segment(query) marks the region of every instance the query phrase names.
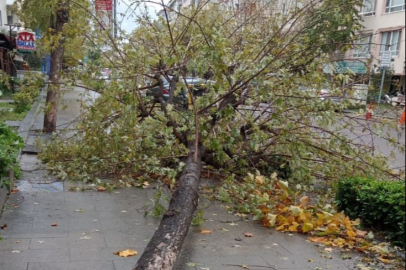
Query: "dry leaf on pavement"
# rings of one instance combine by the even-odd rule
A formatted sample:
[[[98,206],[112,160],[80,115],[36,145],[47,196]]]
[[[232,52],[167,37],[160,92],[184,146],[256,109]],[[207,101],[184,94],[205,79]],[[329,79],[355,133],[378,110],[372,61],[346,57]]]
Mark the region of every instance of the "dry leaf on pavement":
[[[113,254],[121,257],[126,257],[124,258],[128,257],[135,256],[139,253],[137,251],[130,249],[126,249],[128,250],[118,251]]]
[[[10,193],[13,194],[17,193],[20,191],[16,188],[14,188],[10,190]]]
[[[324,243],[328,241],[328,238],[326,237],[312,237],[308,239],[309,241],[317,243]]]
[[[254,237],[254,234],[252,233],[244,233],[244,236],[247,237]]]
[[[369,233],[366,231],[356,230],[356,233],[358,237],[364,237]]]
[[[332,248],[331,248],[325,248],[325,251],[329,253],[334,251],[333,250]]]
[[[56,223],[52,223],[51,226],[56,227],[59,225]]]
[[[1,226],[0,227],[1,230],[5,230],[7,228],[7,224],[5,224]]]
[[[102,186],[101,186],[97,188],[97,191],[102,192],[106,191],[106,188]]]
[[[214,232],[211,230],[201,230],[200,233],[203,234],[211,234]]]

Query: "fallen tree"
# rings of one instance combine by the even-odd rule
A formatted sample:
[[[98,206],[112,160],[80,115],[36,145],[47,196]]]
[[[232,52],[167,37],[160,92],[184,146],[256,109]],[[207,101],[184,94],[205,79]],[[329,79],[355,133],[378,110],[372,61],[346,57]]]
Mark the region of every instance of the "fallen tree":
[[[163,217],[159,227],[140,258],[137,263],[134,269],[172,269],[177,257],[181,250],[182,244],[186,236],[193,218],[193,214],[197,208],[199,195],[199,185],[201,166],[201,151],[199,148],[196,156],[194,145],[190,151],[189,157],[187,158],[185,167],[179,181],[178,186],[172,197],[169,208]]]
[[[162,3],[164,17],[154,21],[144,14],[138,18],[139,27],[129,36],[126,43],[113,41],[111,51],[105,50],[89,64],[89,70],[76,75],[90,90],[95,84],[101,96],[93,104],[87,105],[76,136],[67,141],[55,139],[41,155],[55,173],[65,178],[73,178],[100,183],[107,179],[116,179],[116,186],[137,186],[146,179],[159,178],[168,186],[176,190],[158,229],[134,269],[172,269],[186,236],[198,202],[198,186],[202,166],[207,166],[237,178],[255,169],[266,176],[278,171],[291,184],[308,185],[315,181],[325,181],[332,185],[339,178],[350,175],[395,175],[388,169],[385,157],[371,155],[374,150],[340,132],[360,124],[373,135],[378,133],[379,123],[366,123],[353,116],[339,112],[352,104],[351,99],[342,97],[351,87],[350,74],[341,74],[328,78],[321,69],[338,51],[350,48],[352,40],[356,38],[353,33],[360,29],[357,8],[363,1],[353,0],[303,1],[301,6],[294,6],[285,14],[275,14],[270,3],[265,3],[254,9],[237,9],[211,5],[207,0],[194,8],[171,11]],[[86,36],[87,43],[103,47],[110,39],[109,33],[95,33]],[[101,64],[112,68],[113,78],[106,82],[94,76],[94,71],[101,68]],[[209,79],[193,85],[189,77],[192,73]],[[321,99],[319,93],[327,83],[331,99]],[[340,103],[332,102],[333,96],[342,98]],[[396,140],[388,140],[395,147],[400,146]],[[195,94],[198,86],[204,95]]]

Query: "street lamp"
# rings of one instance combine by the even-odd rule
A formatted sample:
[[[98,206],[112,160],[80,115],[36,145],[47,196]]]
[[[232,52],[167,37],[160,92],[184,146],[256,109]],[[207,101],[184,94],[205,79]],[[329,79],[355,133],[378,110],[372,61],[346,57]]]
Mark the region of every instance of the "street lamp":
[[[12,46],[12,32],[16,27],[18,31],[21,26],[22,26],[21,23],[17,23],[15,24],[6,24],[4,25],[9,26],[9,35],[10,39],[9,46],[9,51],[12,51],[13,47]],[[15,74],[14,73],[15,67],[11,66],[11,74],[10,74],[12,78],[11,79],[11,90],[13,94],[14,92],[14,78]]]

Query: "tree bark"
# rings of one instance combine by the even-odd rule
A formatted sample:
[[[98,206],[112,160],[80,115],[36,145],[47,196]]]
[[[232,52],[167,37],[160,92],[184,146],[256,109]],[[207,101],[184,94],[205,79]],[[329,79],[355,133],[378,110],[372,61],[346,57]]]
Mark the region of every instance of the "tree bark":
[[[46,100],[46,108],[44,118],[44,126],[43,131],[46,133],[53,133],[56,129],[58,105],[60,90],[60,73],[62,69],[64,52],[64,35],[62,34],[62,37],[57,41],[58,43],[57,47],[51,52],[51,64],[49,80],[50,86],[48,89]],[[51,28],[54,29],[54,35],[57,36],[62,32],[65,24],[68,23],[69,15],[69,0],[62,0],[57,4],[56,18],[55,22],[51,21]],[[53,16],[51,16],[51,20],[53,20]]]
[[[174,193],[170,202],[169,209],[163,217],[159,227],[150,241],[133,270],[171,270],[175,264],[178,254],[180,253],[183,242],[187,234],[193,218],[193,214],[197,207],[198,203],[198,186],[200,178],[201,168],[201,160],[202,154],[200,149],[198,149],[198,157],[195,161],[195,149],[193,145],[190,150],[183,173],[179,181],[179,185],[177,189]]]

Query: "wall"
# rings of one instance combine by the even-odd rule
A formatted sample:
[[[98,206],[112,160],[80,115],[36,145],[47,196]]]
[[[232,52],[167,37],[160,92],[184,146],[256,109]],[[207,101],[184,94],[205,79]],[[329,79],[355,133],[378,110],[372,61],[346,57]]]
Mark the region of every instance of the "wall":
[[[7,16],[6,5],[6,1],[4,0],[0,0],[0,7],[1,17],[0,28],[4,28],[6,27],[5,24],[7,24]]]
[[[371,55],[373,59],[373,64],[379,65],[380,56],[379,54],[381,46],[382,32],[389,31],[398,30],[402,30],[401,39],[400,50],[399,55],[393,57],[394,62],[392,62],[395,74],[396,75],[405,75],[404,65],[405,57],[405,11],[401,11],[392,13],[386,13],[385,8],[386,0],[376,0],[376,6],[375,15],[364,17],[364,21],[363,24],[365,28],[363,31],[368,34],[372,34],[371,49]],[[347,56],[352,57],[353,50],[347,53]]]

